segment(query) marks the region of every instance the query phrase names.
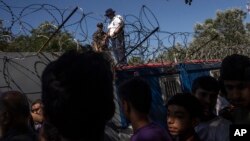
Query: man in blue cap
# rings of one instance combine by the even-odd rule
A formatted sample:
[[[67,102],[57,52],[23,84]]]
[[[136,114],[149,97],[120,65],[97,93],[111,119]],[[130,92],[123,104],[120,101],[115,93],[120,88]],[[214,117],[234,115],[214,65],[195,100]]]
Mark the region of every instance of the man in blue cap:
[[[107,17],[111,20],[110,21],[108,25],[108,31],[107,33],[112,45],[112,51],[114,55],[115,59],[116,62],[122,64],[126,64],[125,51],[124,33],[124,20],[122,16],[120,15],[116,15],[114,10],[110,8],[106,10],[105,15]]]

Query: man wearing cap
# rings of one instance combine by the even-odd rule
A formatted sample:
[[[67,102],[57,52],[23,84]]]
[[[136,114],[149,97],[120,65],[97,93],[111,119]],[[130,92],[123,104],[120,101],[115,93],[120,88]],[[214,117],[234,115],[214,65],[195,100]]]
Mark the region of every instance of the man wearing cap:
[[[108,48],[107,38],[107,34],[103,31],[103,23],[98,23],[97,26],[97,31],[94,33],[92,39],[93,37],[93,42],[92,44],[93,50],[99,52],[106,51]]]
[[[112,49],[116,62],[122,64],[126,64],[125,51],[124,33],[124,20],[122,16],[120,15],[116,15],[114,10],[110,8],[106,10],[105,15],[107,17],[111,20],[110,21],[108,25],[108,31],[107,33],[112,45]]]

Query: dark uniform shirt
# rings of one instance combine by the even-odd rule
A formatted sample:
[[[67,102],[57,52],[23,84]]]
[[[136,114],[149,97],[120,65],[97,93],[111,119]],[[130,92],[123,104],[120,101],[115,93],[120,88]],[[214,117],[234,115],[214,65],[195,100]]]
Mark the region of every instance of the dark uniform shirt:
[[[101,30],[97,30],[93,35],[93,41],[94,47],[95,45],[98,50],[99,51],[103,51],[107,50],[108,46],[107,48],[107,42],[105,41],[106,39],[105,40],[106,36],[106,33],[105,32]]]

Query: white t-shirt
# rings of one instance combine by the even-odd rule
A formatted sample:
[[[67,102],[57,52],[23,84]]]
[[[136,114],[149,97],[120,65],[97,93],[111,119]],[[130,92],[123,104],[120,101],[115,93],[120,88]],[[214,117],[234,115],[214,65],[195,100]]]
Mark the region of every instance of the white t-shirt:
[[[195,130],[198,135],[202,141],[229,141],[229,127],[231,123],[231,122],[221,117],[217,117],[211,120],[206,122],[202,122],[195,127]]]
[[[221,110],[231,105],[230,104],[224,97],[223,97],[219,95],[218,95],[216,104],[215,108],[216,106],[216,115],[219,115],[220,110]]]
[[[124,22],[124,21],[123,17],[119,15],[115,15],[111,21],[110,22],[108,26],[109,36],[113,37],[114,36],[114,32],[120,25],[123,26]]]

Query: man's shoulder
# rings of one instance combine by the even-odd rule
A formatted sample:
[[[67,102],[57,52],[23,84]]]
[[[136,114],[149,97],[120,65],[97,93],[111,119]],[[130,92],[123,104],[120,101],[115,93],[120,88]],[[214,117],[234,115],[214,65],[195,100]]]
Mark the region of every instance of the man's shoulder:
[[[133,135],[133,139],[143,140],[145,141],[149,141],[158,140],[165,139],[167,140],[169,138],[166,131],[161,127],[158,125],[154,123],[152,123],[148,125],[143,127]]]
[[[228,120],[223,118],[224,117],[220,117],[218,116],[208,121],[204,122],[202,122],[195,127],[197,130],[203,128],[207,129],[212,128],[225,127],[229,127],[229,126],[231,123],[232,122]]]
[[[102,36],[106,34],[104,31],[97,31],[93,33],[93,36]]]
[[[117,14],[113,17],[119,17],[123,18],[124,17],[118,14]]]
[[[123,16],[119,15],[115,15],[114,18],[116,19],[120,19],[118,20],[124,21],[124,20]]]

